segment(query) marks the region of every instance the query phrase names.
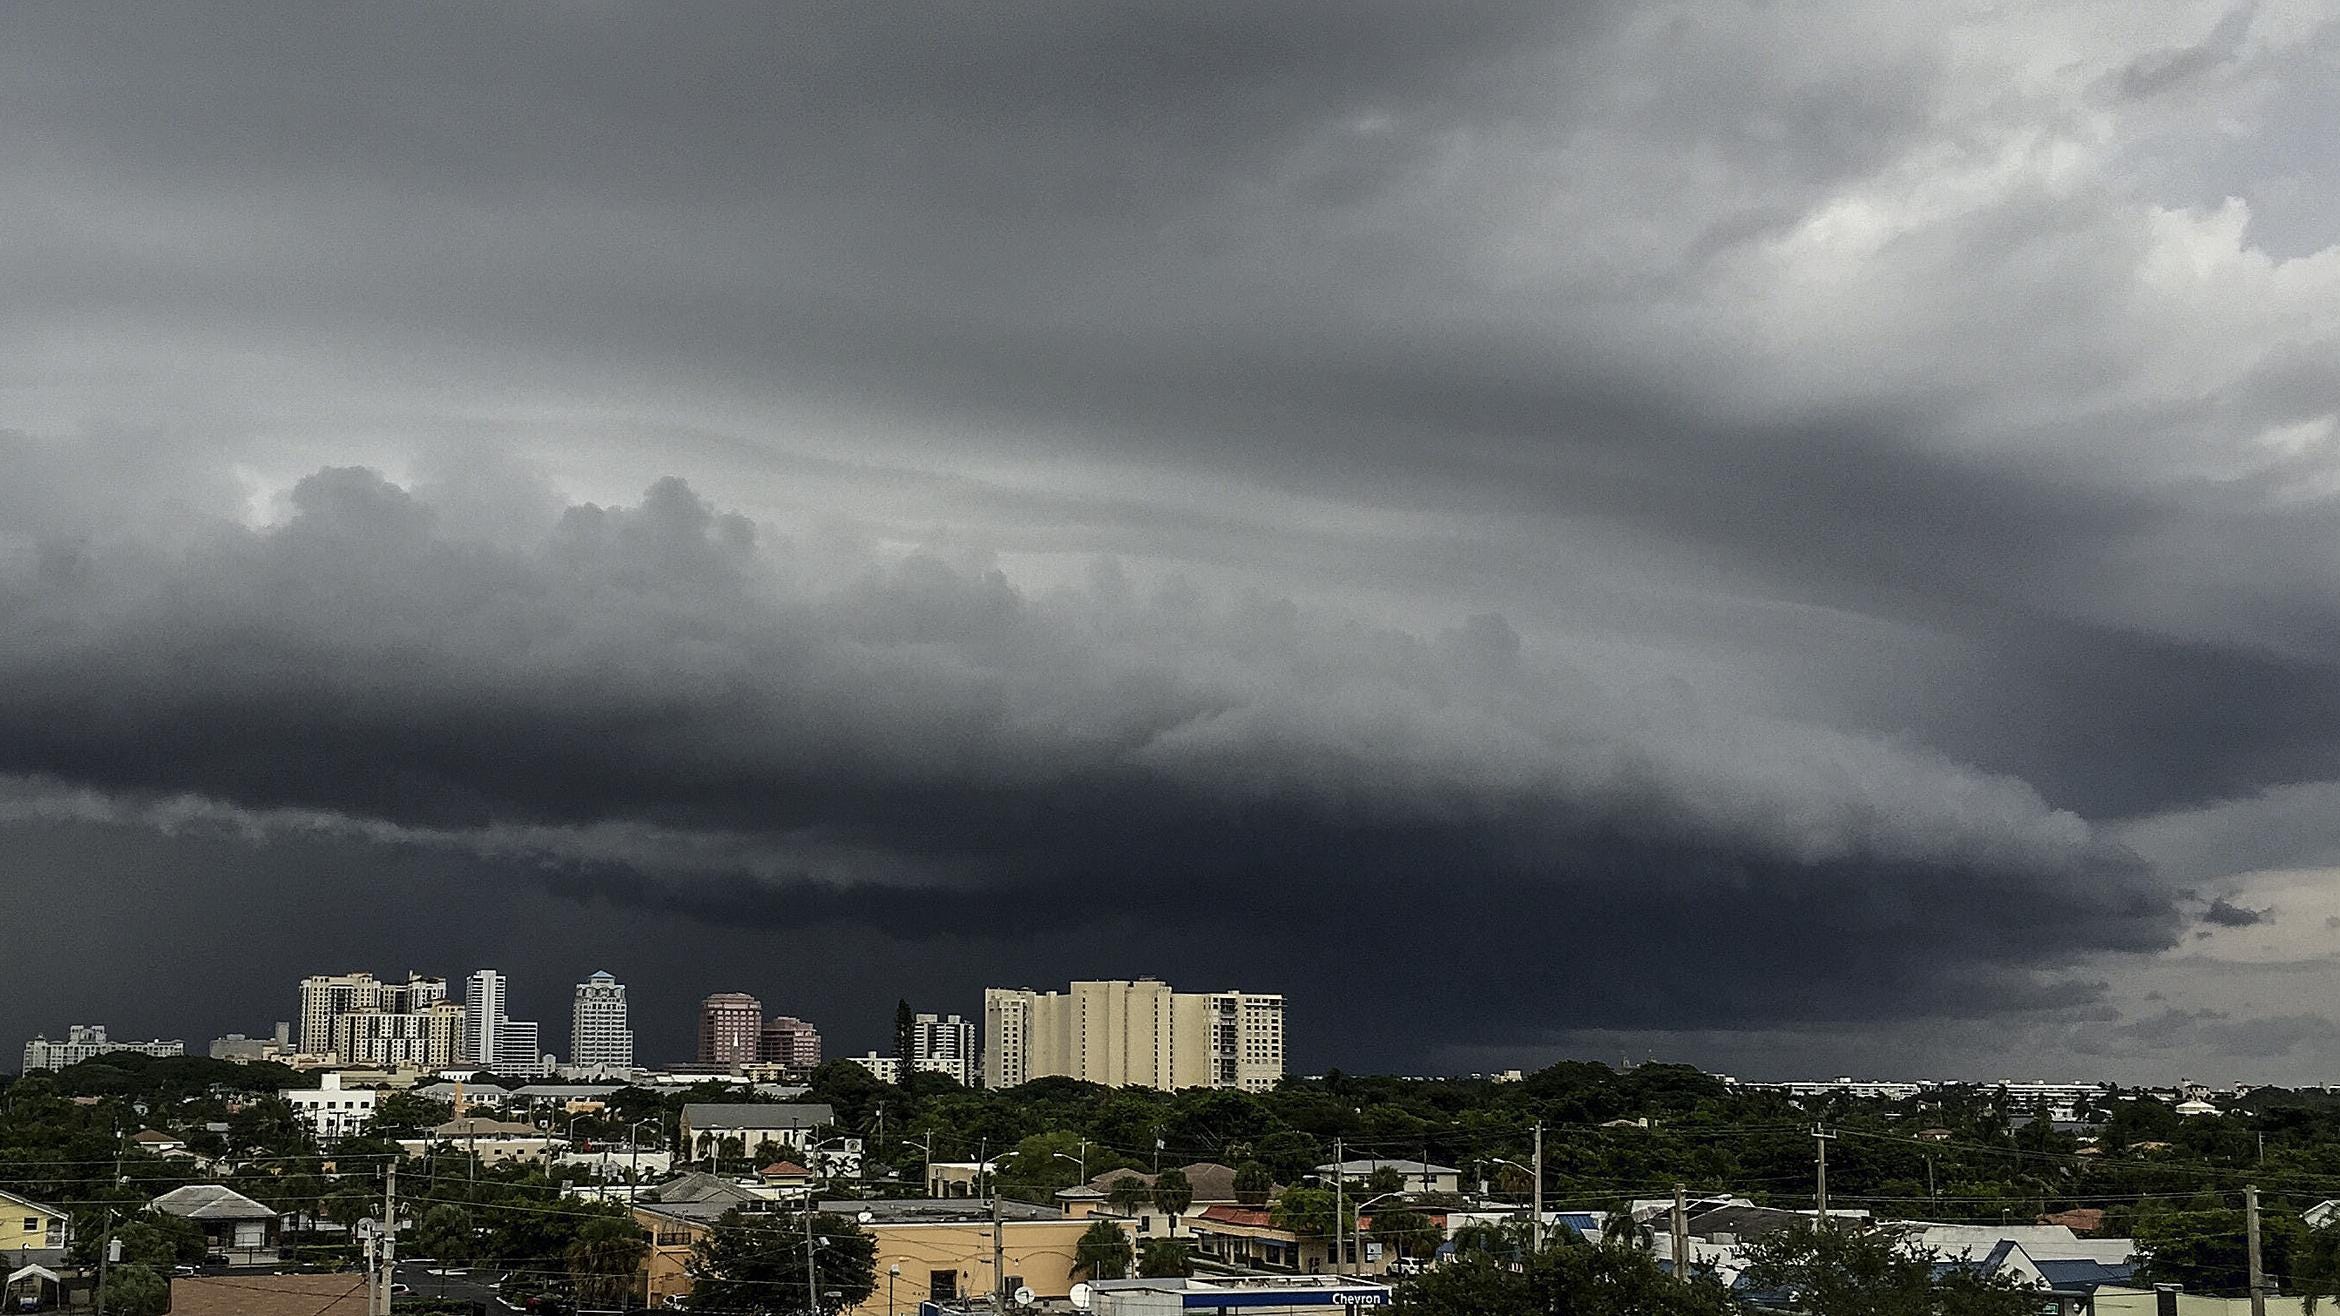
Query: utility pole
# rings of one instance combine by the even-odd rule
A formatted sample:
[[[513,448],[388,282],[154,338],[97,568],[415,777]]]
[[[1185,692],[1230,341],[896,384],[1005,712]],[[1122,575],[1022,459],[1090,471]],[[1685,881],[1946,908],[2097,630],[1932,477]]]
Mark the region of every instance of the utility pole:
[[[1674,1187],[1674,1201],[1671,1216],[1672,1258],[1675,1277],[1687,1283],[1690,1279],[1688,1219],[1685,1188],[1678,1182]]]
[[[1543,1202],[1544,1164],[1543,1137],[1543,1123],[1539,1120],[1533,1127],[1533,1177],[1531,1215],[1531,1241],[1533,1250],[1540,1252],[1543,1246],[1544,1213]]]
[[[816,1245],[814,1231],[814,1201],[808,1188],[804,1206],[806,1263],[807,1267],[807,1293],[808,1297],[807,1316],[819,1316],[819,1296]]]
[[[1814,1130],[1817,1151],[1816,1170],[1816,1228],[1825,1228],[1828,1220],[1826,1144],[1834,1136],[1827,1133],[1821,1125],[1816,1124]]]
[[[111,1227],[112,1207],[104,1208],[99,1257],[99,1273],[96,1312],[97,1316],[104,1316],[107,1300],[108,1269],[111,1257],[112,1243]]]
[[[1938,1196],[1935,1185],[1935,1175],[1934,1158],[1929,1154],[1925,1159],[1927,1170],[1927,1183],[1929,1200]]]
[[[1005,1316],[1008,1304],[1008,1299],[1005,1287],[1004,1256],[1004,1225],[999,1194],[995,1184],[991,1199],[991,1208],[994,1262],[993,1306],[998,1316]]]
[[[2245,1187],[2246,1231],[2249,1293],[2252,1316],[2266,1316],[2266,1292],[2262,1264],[2260,1219],[2258,1191],[2254,1185]]]
[[[379,1263],[376,1278],[378,1292],[376,1316],[390,1316],[395,1273],[397,1225],[396,1177],[397,1165],[394,1159],[386,1165],[383,1217],[379,1248]]]
[[[1344,1141],[1336,1137],[1334,1144],[1333,1173],[1336,1200],[1335,1217],[1333,1222],[1333,1274],[1344,1274],[1344,1255],[1346,1247]]]

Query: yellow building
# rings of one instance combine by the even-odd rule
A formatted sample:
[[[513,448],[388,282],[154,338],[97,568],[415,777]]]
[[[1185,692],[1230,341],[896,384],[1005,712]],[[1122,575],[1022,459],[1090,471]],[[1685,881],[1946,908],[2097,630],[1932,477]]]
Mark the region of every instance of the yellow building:
[[[27,1264],[58,1259],[66,1246],[67,1217],[64,1211],[0,1190],[0,1261],[7,1262],[6,1270],[13,1270]]]
[[[876,1285],[869,1300],[852,1310],[853,1316],[902,1316],[916,1311],[919,1302],[989,1294],[1003,1279],[1010,1291],[1025,1286],[1040,1300],[1069,1298],[1078,1241],[1092,1221],[1057,1217],[1054,1212],[1022,1203],[1003,1202],[1002,1244],[995,1258],[990,1205],[982,1200],[915,1200],[822,1202],[820,1210],[848,1215],[866,1211],[876,1217],[861,1227],[875,1242]],[[633,1214],[651,1240],[642,1275],[643,1295],[654,1307],[691,1291],[687,1267],[695,1243],[734,1202],[707,1200],[696,1203],[638,1203]]]

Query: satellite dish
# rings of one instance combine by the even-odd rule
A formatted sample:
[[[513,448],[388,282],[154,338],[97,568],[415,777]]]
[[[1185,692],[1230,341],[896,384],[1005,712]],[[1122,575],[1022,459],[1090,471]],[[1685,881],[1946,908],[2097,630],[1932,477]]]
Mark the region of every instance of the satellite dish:
[[[1034,1291],[1028,1286],[1021,1286],[1013,1293],[1013,1300],[1019,1306],[1031,1306],[1035,1299]]]
[[[1092,1300],[1092,1291],[1089,1284],[1084,1282],[1074,1284],[1071,1288],[1068,1296],[1071,1304],[1076,1310],[1089,1311]]]
[[[360,1238],[374,1238],[380,1236],[383,1231],[379,1221],[371,1217],[365,1217],[356,1223],[355,1230]]]
[[[857,1219],[859,1223],[866,1225],[872,1223],[875,1218],[874,1213],[865,1209],[857,1213]]]

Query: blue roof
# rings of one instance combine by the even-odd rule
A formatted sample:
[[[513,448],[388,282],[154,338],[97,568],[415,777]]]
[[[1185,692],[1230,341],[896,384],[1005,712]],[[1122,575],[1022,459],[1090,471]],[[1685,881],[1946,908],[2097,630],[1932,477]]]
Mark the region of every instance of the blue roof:
[[[2087,1258],[2035,1261],[2036,1267],[2055,1290],[2089,1292],[2099,1285],[2127,1283],[2135,1278],[2136,1266],[2130,1262],[2111,1264]]]

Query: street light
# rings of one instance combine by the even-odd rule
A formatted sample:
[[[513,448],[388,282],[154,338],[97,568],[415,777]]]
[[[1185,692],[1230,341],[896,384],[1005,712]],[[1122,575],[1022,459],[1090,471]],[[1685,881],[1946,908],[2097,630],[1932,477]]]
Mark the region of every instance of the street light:
[[[634,1122],[628,1126],[628,1136],[630,1159],[629,1177],[634,1187],[634,1192],[629,1194],[629,1202],[638,1194],[639,1174],[639,1149],[638,1134],[641,1127],[647,1124],[656,1124],[663,1131],[663,1115],[656,1115]]]
[[[1540,1251],[1542,1246],[1542,1231],[1543,1223],[1540,1210],[1531,1209],[1530,1230],[1531,1246],[1533,1250]],[[1520,1170],[1533,1179],[1537,1177],[1537,1171],[1532,1167],[1510,1159],[1498,1157],[1489,1157],[1489,1162],[1493,1164],[1504,1165]],[[1541,1186],[1538,1182],[1539,1196]]]
[[[1361,1239],[1358,1229],[1365,1208],[1379,1201],[1406,1195],[1404,1189],[1380,1194],[1357,1203],[1347,1221],[1336,1220],[1336,1227],[1346,1227],[1349,1238],[1358,1243],[1357,1265],[1362,1266],[1363,1262]]]
[[[888,1303],[888,1316],[894,1316],[895,1310],[895,1284],[901,1274],[901,1267],[899,1263],[894,1263],[889,1266],[888,1275],[887,1297]]]
[[[1063,1153],[1052,1153],[1052,1158],[1070,1161],[1075,1164],[1079,1171],[1081,1184],[1086,1184],[1088,1180],[1085,1167],[1085,1143],[1081,1157],[1077,1157]]]

